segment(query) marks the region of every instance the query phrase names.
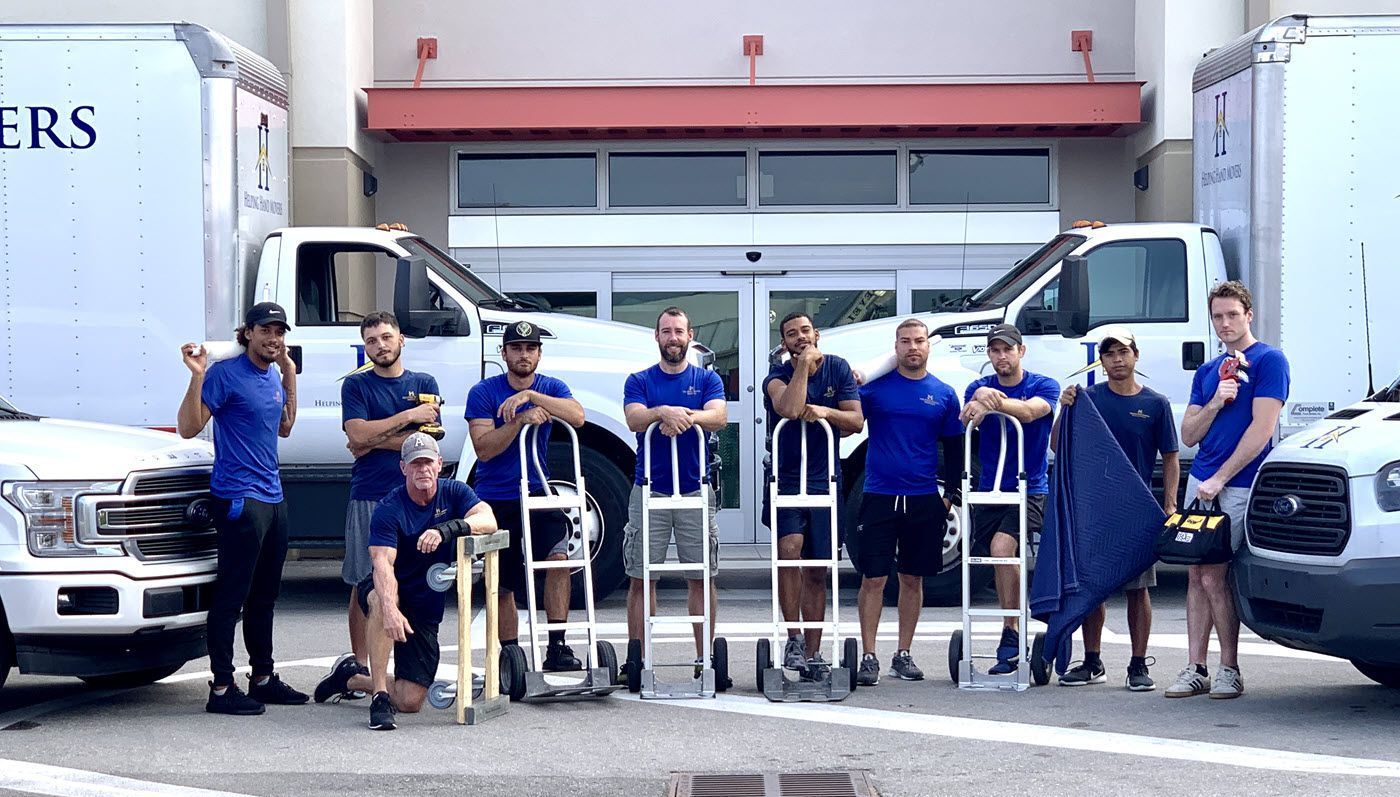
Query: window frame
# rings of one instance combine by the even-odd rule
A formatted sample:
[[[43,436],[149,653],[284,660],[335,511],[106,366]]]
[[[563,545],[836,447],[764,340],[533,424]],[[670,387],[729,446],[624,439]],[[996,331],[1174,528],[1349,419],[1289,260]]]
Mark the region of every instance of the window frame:
[[[1152,243],[1173,243],[1181,248],[1183,277],[1181,289],[1185,299],[1183,303],[1183,315],[1174,317],[1162,316],[1150,316],[1139,318],[1128,318],[1120,315],[1098,318],[1092,317],[1092,305],[1090,325],[1094,328],[1115,324],[1135,326],[1148,324],[1183,323],[1190,321],[1191,307],[1189,283],[1190,269],[1190,248],[1184,240],[1178,237],[1167,236],[1163,237],[1132,239],[1122,239],[1106,241],[1083,253],[1084,257],[1091,258],[1094,253],[1110,247],[1120,248]],[[1024,313],[1028,310],[1043,311],[1044,307],[1031,307],[1030,302],[1045,292],[1052,282],[1058,284],[1061,271],[1058,267],[1052,273],[1048,273],[1039,284],[1025,294],[1027,298],[1020,301],[1016,309],[1016,323],[1019,328],[1025,325]],[[1040,330],[1032,334],[1059,334],[1058,326],[1053,324],[1052,328]]]
[[[1054,170],[1055,155],[1048,146],[1017,146],[969,148],[965,147],[929,147],[909,146],[904,166],[909,177],[908,202],[910,208],[922,210],[941,207],[964,208],[981,208],[992,207],[999,208],[1018,205],[1030,205],[1037,206],[1048,203],[1053,196],[1056,177]],[[915,154],[926,152],[942,154],[972,152],[995,152],[1000,154],[1017,153],[1043,153],[1046,161],[1046,193],[1047,199],[1045,203],[1035,202],[916,202],[913,197],[912,166],[909,162]]]
[[[600,147],[584,149],[550,148],[533,150],[519,149],[499,149],[479,150],[454,148],[451,160],[451,206],[455,213],[479,213],[490,214],[494,212],[503,214],[507,211],[531,213],[584,212],[596,211],[599,207],[599,196],[603,195],[600,182],[606,169],[599,169],[599,164],[606,160]],[[502,158],[509,157],[584,156],[590,155],[594,158],[594,205],[511,207],[513,208],[466,206],[460,205],[460,166],[463,156],[494,157]]]

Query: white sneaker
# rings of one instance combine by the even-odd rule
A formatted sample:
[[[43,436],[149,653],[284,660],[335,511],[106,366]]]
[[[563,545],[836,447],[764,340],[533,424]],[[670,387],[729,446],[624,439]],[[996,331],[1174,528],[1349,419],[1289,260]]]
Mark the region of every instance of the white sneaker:
[[[1210,682],[1207,675],[1201,674],[1196,668],[1194,664],[1188,664],[1179,674],[1175,682],[1165,691],[1165,696],[1169,698],[1183,698],[1211,692]]]
[[[1218,669],[1209,692],[1210,699],[1232,699],[1244,695],[1244,679],[1238,668],[1221,665]]]

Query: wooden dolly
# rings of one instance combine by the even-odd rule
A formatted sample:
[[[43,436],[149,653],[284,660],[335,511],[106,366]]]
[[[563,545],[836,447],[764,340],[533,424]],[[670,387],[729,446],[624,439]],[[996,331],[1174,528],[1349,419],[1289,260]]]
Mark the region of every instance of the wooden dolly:
[[[498,630],[499,552],[509,546],[509,530],[499,530],[489,535],[466,535],[458,538],[455,565],[434,565],[428,572],[429,586],[438,591],[447,591],[455,580],[458,603],[458,657],[456,682],[436,681],[429,688],[428,701],[434,708],[446,709],[456,704],[456,720],[459,725],[477,725],[507,712],[509,700],[500,690],[500,669],[490,664],[501,660],[501,648]],[[483,572],[486,645],[484,686],[480,700],[476,700],[472,686],[472,595],[471,562],[476,557],[483,558]]]

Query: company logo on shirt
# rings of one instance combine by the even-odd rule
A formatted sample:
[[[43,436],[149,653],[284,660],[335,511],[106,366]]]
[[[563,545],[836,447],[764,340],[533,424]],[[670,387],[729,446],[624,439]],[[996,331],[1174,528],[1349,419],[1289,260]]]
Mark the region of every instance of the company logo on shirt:
[[[1131,417],[1148,420],[1150,420],[1151,416],[1139,409],[1132,412],[1130,414]]]
[[[688,396],[694,396],[699,395],[700,391],[696,387],[692,386],[688,386],[684,392]]]
[[[441,509],[435,510],[434,514],[434,518],[440,517],[448,512],[446,508]]]
[[[835,390],[834,386],[828,386],[823,394],[825,398],[833,398],[835,394]]]
[[[933,406],[937,403],[935,399],[930,393],[924,397],[920,399],[921,402],[929,406]]]

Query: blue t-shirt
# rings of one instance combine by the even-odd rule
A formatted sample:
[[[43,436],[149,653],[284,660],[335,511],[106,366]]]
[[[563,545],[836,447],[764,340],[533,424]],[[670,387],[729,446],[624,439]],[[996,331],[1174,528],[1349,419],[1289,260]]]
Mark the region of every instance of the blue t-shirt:
[[[909,378],[895,370],[862,386],[859,392],[869,429],[865,492],[883,495],[929,495],[938,493],[939,438],[959,436],[964,431],[959,418],[960,407],[955,390],[929,373],[919,379]]]
[[[1082,393],[1090,398],[1116,440],[1146,485],[1151,488],[1153,471],[1159,453],[1164,454],[1178,451],[1178,441],[1170,401],[1163,395],[1145,386],[1134,396],[1123,396],[1113,392],[1106,381],[1084,388]]]
[[[520,457],[518,435],[507,449],[488,461],[479,461],[476,467],[475,486],[478,495],[487,500],[520,500]],[[468,421],[479,419],[493,420],[494,428],[499,428],[505,424],[497,415],[500,404],[519,391],[509,385],[507,374],[500,374],[478,382],[469,392],[465,416]],[[544,395],[556,398],[573,399],[572,393],[562,380],[536,373],[530,389]],[[540,464],[548,478],[547,450],[552,422],[546,422],[536,431],[535,444],[538,450]],[[543,489],[543,483],[535,469],[533,462],[528,462],[531,491]],[[528,401],[516,411],[523,412],[536,406]]]
[[[1248,363],[1248,381],[1240,381],[1237,398],[1218,413],[1198,446],[1190,473],[1201,482],[1211,478],[1231,456],[1253,419],[1252,402],[1254,398],[1272,398],[1286,403],[1290,385],[1290,367],[1282,352],[1262,342],[1257,342],[1243,352]],[[1193,379],[1189,404],[1204,407],[1214,395],[1219,383],[1219,368],[1227,353],[1221,355],[1197,369]],[[1271,439],[1254,459],[1228,482],[1229,487],[1250,487],[1261,464],[1272,448]]]
[[[280,371],[274,364],[265,370],[257,368],[246,354],[233,359],[216,362],[207,370],[201,392],[201,401],[210,411],[214,424],[215,458],[211,478],[211,493],[216,497],[228,500],[248,498],[269,503],[278,503],[284,498],[278,468],[277,440],[285,400]]]
[[[373,421],[383,420],[415,407],[420,402],[408,399],[410,393],[439,395],[438,383],[432,375],[405,370],[399,377],[385,378],[370,370],[345,377],[341,388],[342,426],[354,419]],[[399,453],[388,449],[374,449],[356,460],[352,468],[350,496],[353,500],[378,501],[403,482]]]
[[[816,373],[807,377],[806,404],[836,409],[842,401],[859,401],[860,394],[848,361],[834,355],[824,354]],[[795,493],[801,488],[801,420],[789,420],[780,434],[779,466],[779,489],[784,493]],[[807,426],[808,468],[808,493],[825,493],[828,481],[827,466],[827,436],[817,423]],[[789,361],[772,367],[762,385],[768,432],[766,444],[765,471],[771,476],[772,431],[781,419],[775,410],[768,392],[769,384],[776,380],[786,385],[790,383],[794,375],[793,363]],[[833,442],[839,449],[835,452],[836,478],[840,476],[839,430],[832,426]]]
[[[412,609],[415,617],[423,621],[441,622],[446,594],[434,591],[427,584],[427,570],[434,564],[455,561],[455,544],[443,544],[430,554],[421,553],[417,548],[417,539],[427,528],[452,519],[461,519],[481,500],[469,485],[454,480],[440,479],[434,498],[425,506],[418,505],[410,496],[402,483],[377,504],[371,518],[368,545],[397,548],[394,570],[398,588],[400,609]]]
[[[1021,382],[1014,386],[1003,386],[995,373],[972,382],[965,391],[964,402],[970,401],[977,388],[988,387],[1001,391],[1008,398],[1024,401],[1037,397],[1046,401],[1052,412],[1028,424],[1022,424],[1024,439],[1024,460],[1027,477],[1027,491],[1032,495],[1048,493],[1048,445],[1053,424],[1053,410],[1059,399],[1060,388],[1056,380],[1024,370]],[[984,419],[979,428],[979,455],[981,469],[978,490],[992,491],[996,472],[996,460],[1001,448],[1003,428],[1010,423],[997,416]],[[1012,439],[1008,441],[1001,490],[1013,491],[1017,488],[1018,457],[1014,438],[1015,432],[1010,432]]]
[[[646,407],[675,406],[699,410],[709,401],[725,399],[724,385],[716,372],[689,364],[678,374],[665,373],[658,364],[645,370],[628,375],[624,389],[624,405],[636,403]],[[678,448],[679,486],[682,494],[699,490],[702,473],[696,432],[692,430],[675,439]],[[651,491],[667,494],[672,492],[671,451],[672,440],[657,429],[651,439],[652,470]],[[644,482],[643,432],[637,432],[637,462],[634,483],[641,486]]]

